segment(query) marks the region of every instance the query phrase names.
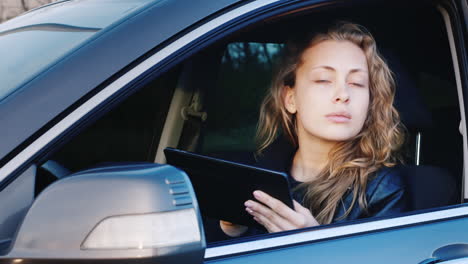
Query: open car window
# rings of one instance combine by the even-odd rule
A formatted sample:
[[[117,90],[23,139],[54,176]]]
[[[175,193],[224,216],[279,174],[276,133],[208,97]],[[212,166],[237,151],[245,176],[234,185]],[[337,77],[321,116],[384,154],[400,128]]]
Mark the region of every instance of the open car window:
[[[461,202],[463,156],[463,138],[458,129],[461,121],[460,109],[448,36],[442,16],[435,6],[426,6],[418,11],[421,17],[416,18],[412,15],[416,7],[405,9],[390,5],[386,7],[392,12],[385,12],[380,8],[370,5],[364,15],[361,7],[351,8],[346,6],[346,12],[339,8],[317,11],[252,26],[251,28],[233,36],[217,47],[220,51],[213,51],[213,56],[217,56],[218,69],[211,71],[216,78],[216,83],[203,88],[206,94],[204,104],[208,117],[198,131],[198,147],[190,149],[203,154],[252,165],[257,165],[255,139],[260,105],[269,87],[283,49],[289,38],[315,30],[319,30],[320,26],[330,21],[347,20],[360,22],[369,29],[376,39],[379,50],[391,69],[397,82],[395,105],[399,112],[406,131],[406,140],[402,150],[404,163],[408,169],[407,182],[409,186],[408,192],[411,198],[411,212],[430,209],[457,204]],[[227,238],[219,233],[209,238],[214,242]],[[212,221],[206,230],[218,230],[218,222]],[[395,21],[387,14],[398,14],[399,20]]]

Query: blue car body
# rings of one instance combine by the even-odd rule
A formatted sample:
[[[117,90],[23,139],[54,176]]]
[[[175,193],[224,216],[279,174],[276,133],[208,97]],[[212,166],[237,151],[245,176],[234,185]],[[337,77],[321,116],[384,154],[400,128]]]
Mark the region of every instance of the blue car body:
[[[45,154],[82,126],[102,116],[102,109],[118,103],[134,92],[139,84],[147,82],[152,77],[163,74],[194,54],[229,35],[272,17],[277,17],[305,10],[342,4],[336,1],[261,0],[257,1],[222,0],[178,1],[174,0],[120,1],[73,1],[69,0],[47,5],[0,25],[0,61],[2,56],[9,58],[8,64],[15,64],[15,56],[7,54],[8,50],[15,49],[14,42],[6,42],[2,48],[2,39],[20,31],[59,31],[90,32],[86,38],[81,39],[44,65],[37,66],[31,74],[6,84],[1,81],[14,73],[6,68],[0,69],[0,134],[0,190],[5,189],[39,159],[44,159]],[[468,263],[468,207],[460,200],[460,204],[408,213],[399,217],[364,220],[259,236],[224,242],[209,244],[205,254],[205,263],[429,263]],[[453,28],[460,74],[459,85],[461,89],[460,102],[467,102],[468,86],[468,61],[464,44],[468,40],[467,25],[468,8],[465,0],[440,2],[439,6],[447,13]],[[95,3],[100,13],[118,3],[129,7],[115,12],[115,16],[105,21],[80,20],[87,5]],[[23,23],[28,20],[35,21],[36,25]],[[35,48],[33,41],[24,46]],[[67,9],[67,5],[76,5],[75,9]],[[367,1],[355,1],[365,5]]]

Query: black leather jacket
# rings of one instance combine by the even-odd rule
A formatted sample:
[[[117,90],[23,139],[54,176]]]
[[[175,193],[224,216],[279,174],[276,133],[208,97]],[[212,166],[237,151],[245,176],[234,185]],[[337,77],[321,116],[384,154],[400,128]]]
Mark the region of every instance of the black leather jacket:
[[[341,218],[347,209],[351,206],[353,195],[351,190],[345,194],[340,205],[338,206],[334,217],[333,222],[340,222],[370,217],[383,216],[391,216],[409,210],[409,201],[406,189],[405,172],[402,166],[396,166],[391,168],[385,167],[381,169],[372,177],[370,177],[366,190],[367,206],[367,210],[363,210],[357,203],[345,218]],[[261,156],[257,157],[257,161],[256,166],[272,170],[283,171],[289,174],[292,158],[296,151],[296,149],[284,139],[281,139],[276,141],[263,152]],[[293,197],[301,203],[301,193],[295,193]],[[293,186],[299,184],[290,176],[290,181]]]
[[[406,174],[402,165],[390,168],[385,167],[379,170],[374,177],[371,177],[368,183],[366,192],[367,204],[367,210],[363,210],[357,203],[345,218],[341,218],[346,211],[351,205],[353,195],[351,190],[346,193],[336,211],[332,222],[335,223],[371,217],[386,216],[392,216],[409,210],[409,200],[404,177]],[[263,152],[262,155],[257,157],[252,165],[272,170],[287,172],[288,176],[292,160],[296,149],[284,139],[278,139]],[[228,239],[230,238],[222,232],[219,226],[219,220],[215,219],[204,219],[205,228],[208,242],[210,242]],[[268,232],[264,229],[259,229],[250,227],[247,232],[241,236],[245,237],[264,233]],[[300,203],[302,200],[302,193],[296,191],[292,197]],[[290,175],[290,182],[292,187],[298,184]]]

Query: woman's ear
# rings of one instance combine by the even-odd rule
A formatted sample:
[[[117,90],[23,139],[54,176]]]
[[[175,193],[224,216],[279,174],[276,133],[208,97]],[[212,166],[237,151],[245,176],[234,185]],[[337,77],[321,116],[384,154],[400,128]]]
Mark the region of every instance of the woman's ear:
[[[294,89],[289,86],[284,86],[283,90],[284,92],[283,96],[284,104],[287,110],[290,114],[294,114],[297,112],[295,100],[295,89]]]

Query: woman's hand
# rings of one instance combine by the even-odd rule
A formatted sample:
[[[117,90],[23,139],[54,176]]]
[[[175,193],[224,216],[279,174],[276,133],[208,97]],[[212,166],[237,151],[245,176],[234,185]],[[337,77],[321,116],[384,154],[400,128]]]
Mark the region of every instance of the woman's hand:
[[[255,220],[266,228],[270,233],[307,227],[316,226],[319,224],[308,209],[304,207],[294,200],[293,199],[294,206],[294,210],[290,208],[280,201],[261,191],[255,191],[254,194],[255,198],[264,204],[261,204],[251,200],[245,201],[246,211],[253,216]]]
[[[223,232],[227,235],[231,237],[237,237],[241,235],[247,231],[248,227],[246,226],[235,224],[232,223],[227,221],[220,220],[220,226]]]

